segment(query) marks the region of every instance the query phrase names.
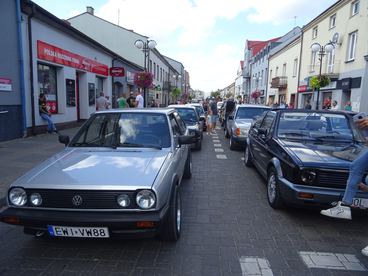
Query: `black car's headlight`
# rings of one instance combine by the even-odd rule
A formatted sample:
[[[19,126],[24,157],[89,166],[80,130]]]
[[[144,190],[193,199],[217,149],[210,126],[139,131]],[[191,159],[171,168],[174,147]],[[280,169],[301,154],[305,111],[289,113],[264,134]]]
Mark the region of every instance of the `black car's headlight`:
[[[18,188],[14,188],[9,191],[9,200],[11,204],[19,207],[22,206],[26,205],[27,201],[27,196],[26,191],[22,188],[16,187]]]
[[[310,184],[314,182],[316,178],[316,172],[312,170],[302,170],[300,176],[300,177],[302,181],[303,182],[307,184]]]
[[[138,206],[142,209],[148,209],[152,208],[155,204],[156,200],[155,194],[152,191],[148,190],[143,190],[139,192],[138,191],[136,198],[136,202]]]

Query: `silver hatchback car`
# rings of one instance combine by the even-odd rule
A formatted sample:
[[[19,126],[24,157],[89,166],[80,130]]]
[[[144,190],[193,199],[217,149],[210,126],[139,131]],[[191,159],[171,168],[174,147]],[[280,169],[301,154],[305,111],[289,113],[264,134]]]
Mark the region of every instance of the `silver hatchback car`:
[[[188,145],[196,142],[197,138],[189,134],[184,123],[174,109],[126,109],[105,111],[94,113],[70,141],[68,136],[60,136],[58,140],[67,146],[63,151],[47,160],[12,183],[8,191],[7,206],[0,214],[0,221],[7,223],[23,226],[26,233],[38,236],[47,235],[59,237],[104,238],[120,235],[128,236],[139,234],[146,236],[158,235],[162,240],[178,240],[181,230],[181,211],[180,186],[182,178],[190,178],[192,171],[191,153]]]

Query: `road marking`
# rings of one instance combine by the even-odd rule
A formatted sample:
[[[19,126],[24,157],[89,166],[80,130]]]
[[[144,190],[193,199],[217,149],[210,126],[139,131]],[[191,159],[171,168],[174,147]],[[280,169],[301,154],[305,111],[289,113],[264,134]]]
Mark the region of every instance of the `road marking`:
[[[222,147],[222,145],[220,144],[214,144],[214,147]]]
[[[298,253],[306,265],[310,268],[314,268],[333,269],[339,270],[362,271],[367,271],[366,267],[362,264],[360,262],[356,256],[351,254],[338,254],[322,252],[314,252],[302,251]]]
[[[220,155],[216,155],[217,159],[227,159],[227,156],[225,155],[218,154]]]
[[[218,148],[213,149],[216,151],[214,152],[224,152],[224,149]]]
[[[214,143],[220,143],[220,140],[213,140]]]
[[[254,257],[246,257],[242,256],[239,260],[241,266],[242,274],[244,276],[252,275],[257,276],[273,276],[273,274],[269,263],[267,259]]]
[[[244,161],[246,159],[243,157],[241,157],[241,160]]]

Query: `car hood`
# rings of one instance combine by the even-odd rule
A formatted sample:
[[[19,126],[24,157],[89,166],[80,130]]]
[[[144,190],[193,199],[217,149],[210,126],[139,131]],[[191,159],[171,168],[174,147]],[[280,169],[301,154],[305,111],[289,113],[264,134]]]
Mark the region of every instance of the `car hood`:
[[[360,153],[364,148],[362,145],[358,144],[336,143],[337,142],[329,143],[318,144],[312,143],[306,143],[293,141],[283,140],[279,140],[279,142],[291,156],[297,159],[305,166],[313,166],[318,165],[319,167],[348,168],[351,162],[351,161],[355,160]]]
[[[170,153],[166,150],[146,149],[86,149],[71,149],[69,148],[47,160],[14,182],[11,186],[22,186],[26,188],[70,189],[99,189],[103,186],[104,189],[125,189],[129,190],[139,188],[151,188],[153,183],[165,160]]]

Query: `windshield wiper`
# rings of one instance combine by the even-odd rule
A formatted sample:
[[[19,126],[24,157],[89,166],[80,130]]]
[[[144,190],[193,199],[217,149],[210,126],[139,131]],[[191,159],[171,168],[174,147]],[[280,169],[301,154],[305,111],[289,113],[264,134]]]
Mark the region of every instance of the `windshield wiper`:
[[[77,142],[71,145],[72,146],[77,147],[81,146],[92,147],[102,146],[99,144],[94,143],[82,142]]]
[[[117,146],[121,147],[125,147],[140,148],[152,148],[160,150],[162,149],[162,147],[158,145],[142,144],[137,143],[133,143],[125,142],[126,143],[121,143]]]

